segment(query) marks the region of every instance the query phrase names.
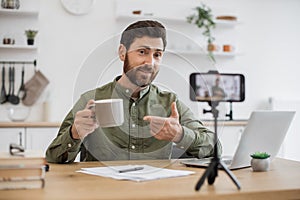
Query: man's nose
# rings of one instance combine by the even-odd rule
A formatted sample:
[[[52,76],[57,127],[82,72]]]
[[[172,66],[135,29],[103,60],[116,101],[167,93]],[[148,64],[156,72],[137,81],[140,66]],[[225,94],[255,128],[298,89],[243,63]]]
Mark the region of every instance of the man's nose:
[[[152,54],[148,54],[150,55],[147,55],[144,62],[145,64],[153,66],[155,62],[155,59],[154,59]]]

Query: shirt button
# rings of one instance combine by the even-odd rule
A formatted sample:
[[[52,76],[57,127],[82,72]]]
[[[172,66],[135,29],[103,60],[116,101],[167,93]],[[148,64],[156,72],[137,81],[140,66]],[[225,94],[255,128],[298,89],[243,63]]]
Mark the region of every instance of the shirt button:
[[[126,89],[125,92],[128,93],[129,93],[129,89]]]
[[[132,126],[134,129],[136,125],[134,124],[132,124]]]
[[[135,146],[133,145],[132,144],[131,149],[135,149]]]
[[[184,149],[184,146],[179,147],[182,149]]]
[[[72,147],[72,146],[69,142],[67,146],[70,148]]]
[[[135,103],[133,103],[132,106],[135,106]]]

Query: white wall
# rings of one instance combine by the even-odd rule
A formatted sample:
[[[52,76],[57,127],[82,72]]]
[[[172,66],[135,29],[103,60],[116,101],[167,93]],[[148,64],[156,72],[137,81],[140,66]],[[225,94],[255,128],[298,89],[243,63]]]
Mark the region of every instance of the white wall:
[[[296,0],[238,0],[225,0],[221,1],[213,0],[206,0],[207,5],[223,10],[231,10],[236,13],[241,24],[234,28],[237,45],[243,54],[232,58],[220,59],[217,63],[217,69],[221,72],[234,72],[246,74],[246,100],[242,103],[237,103],[233,105],[235,119],[242,118],[248,118],[253,109],[268,109],[268,97],[279,97],[283,96],[287,99],[300,99],[300,94],[296,88],[299,84],[298,74],[300,71],[299,67],[300,23],[300,1]],[[50,102],[50,121],[61,121],[69,110],[80,93],[91,86],[95,88],[96,84],[88,76],[84,77],[79,75],[81,69],[87,74],[86,69],[82,69],[81,65],[93,50],[100,44],[119,34],[130,21],[122,20],[118,22],[115,18],[115,2],[111,0],[96,0],[93,9],[89,14],[81,16],[75,16],[68,13],[64,10],[59,0],[44,0],[40,2],[39,29],[39,42],[38,59],[39,67],[51,82],[46,92],[42,97],[42,101],[46,100]],[[110,46],[103,53],[102,57],[93,57],[100,62],[92,66],[99,67],[99,71],[108,66],[100,59],[107,56],[112,58],[116,58],[117,44],[114,46]],[[187,35],[193,35],[196,29],[186,29],[182,23],[170,22],[162,20],[166,27]],[[181,74],[179,78],[188,82],[188,76],[192,69],[186,70],[176,62],[169,59],[167,64],[174,67],[175,71],[179,70]],[[195,103],[190,102],[188,96],[188,89],[178,91],[184,101],[191,106],[195,106]],[[121,73],[122,67],[120,62],[115,60],[110,69],[116,74]],[[175,76],[164,76],[163,72],[159,80],[167,80],[167,84],[171,84],[177,81]],[[161,1],[153,0],[151,5],[164,6],[167,11],[168,2],[175,2],[170,0]],[[198,56],[186,56],[194,63],[202,62]],[[188,0],[184,3],[198,4],[202,1]],[[206,71],[206,61],[197,66]],[[86,79],[87,84],[78,83],[77,79],[78,75],[81,80]],[[111,74],[111,79],[115,76]]]

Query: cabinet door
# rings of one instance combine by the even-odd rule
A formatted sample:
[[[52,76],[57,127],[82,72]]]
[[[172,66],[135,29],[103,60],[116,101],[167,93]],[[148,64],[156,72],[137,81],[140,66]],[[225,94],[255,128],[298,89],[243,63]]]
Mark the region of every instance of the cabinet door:
[[[218,128],[218,136],[220,141],[222,145],[223,151],[222,156],[233,156],[240,140],[241,135],[245,127],[243,126],[224,126]],[[209,126],[210,130],[214,131],[214,128]]]
[[[36,150],[40,150],[44,152],[45,153],[47,148],[56,136],[58,132],[58,128],[27,128],[26,131],[26,149]]]
[[[11,143],[15,143],[20,145],[25,146],[25,129],[23,128],[1,128],[0,131],[0,138],[1,136],[0,145],[0,151],[4,151],[8,152],[9,150],[9,144]]]

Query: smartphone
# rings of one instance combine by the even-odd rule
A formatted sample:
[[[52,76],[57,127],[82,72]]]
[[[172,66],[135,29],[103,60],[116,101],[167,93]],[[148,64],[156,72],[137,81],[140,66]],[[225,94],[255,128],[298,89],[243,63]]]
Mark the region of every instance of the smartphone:
[[[193,101],[198,101],[209,102],[213,101],[228,102],[241,102],[245,100],[245,78],[243,74],[227,73],[219,73],[216,71],[210,71],[206,73],[192,73],[190,76],[190,99]]]

